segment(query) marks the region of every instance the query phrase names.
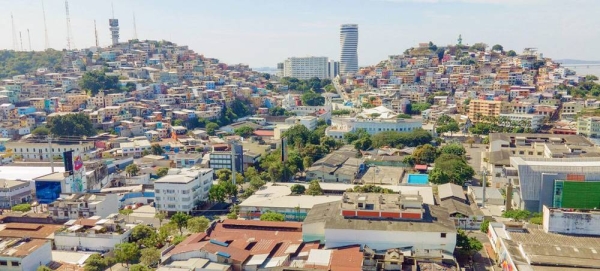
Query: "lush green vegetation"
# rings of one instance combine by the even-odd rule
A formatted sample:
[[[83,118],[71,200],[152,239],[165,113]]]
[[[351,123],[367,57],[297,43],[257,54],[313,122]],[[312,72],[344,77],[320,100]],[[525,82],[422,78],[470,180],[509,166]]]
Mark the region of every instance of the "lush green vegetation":
[[[309,184],[309,186],[307,190],[305,192],[306,195],[310,195],[314,196],[319,195],[323,195],[323,192],[321,188],[318,180],[312,180]]]
[[[355,188],[350,188],[346,191],[349,192],[368,193],[376,193],[391,194],[395,192],[393,190],[370,184],[366,184],[368,185],[358,186],[353,187]]]
[[[279,107],[273,107],[269,109],[269,115],[272,116],[294,116],[295,114],[295,113],[288,111],[283,108]]]
[[[452,135],[452,133],[457,132],[460,130],[458,122],[454,119],[450,117],[447,115],[442,115],[436,122],[436,131],[438,134],[442,134],[448,132]]]
[[[23,204],[19,204],[12,206],[11,210],[13,211],[20,212],[27,212],[31,210],[31,205],[28,203],[21,203]]]
[[[531,122],[527,120],[515,121],[511,120],[507,117],[480,116],[476,116],[476,119],[479,121],[469,128],[469,131],[474,134],[481,135],[486,135],[490,133],[508,132],[515,133],[529,133],[534,131],[531,128]]]
[[[318,93],[322,92],[324,88],[332,83],[330,79],[323,79],[313,78],[306,80],[301,80],[296,78],[288,77],[284,77],[280,79],[280,84],[288,86],[289,90],[305,92],[311,90]]]
[[[263,221],[276,221],[280,222],[285,221],[285,216],[282,214],[269,211],[267,211],[260,216],[260,220]]]
[[[224,202],[229,197],[237,196],[238,191],[237,186],[233,184],[232,171],[228,169],[219,169],[216,174],[218,181],[218,185],[213,185],[209,191],[209,200],[216,202]],[[244,177],[241,173],[237,172],[236,175],[236,184],[244,183]]]
[[[427,103],[417,103],[413,104],[410,104],[408,107],[406,111],[413,115],[417,115],[422,113],[421,112],[430,108],[431,106],[431,104]]]
[[[297,195],[301,195],[305,193],[306,189],[305,186],[304,186],[300,184],[296,184],[292,186],[291,185],[290,189],[292,193],[293,194]]]
[[[62,51],[58,51],[51,49],[45,51],[31,52],[21,52],[9,50],[0,50],[0,79],[2,79],[13,76],[35,72],[38,68],[47,68],[51,71],[59,72],[63,72],[61,65],[64,54]]]
[[[511,218],[515,220],[516,221],[525,221],[531,218],[532,216],[531,212],[530,212],[526,210],[508,210],[503,213],[502,212],[502,217],[507,218]],[[538,217],[542,215],[537,215]]]
[[[483,245],[478,239],[474,237],[470,237],[463,231],[458,229],[456,246],[458,249],[458,253],[459,253],[466,256],[471,257],[476,253],[482,249],[483,249]]]
[[[600,97],[600,84],[597,82],[598,78],[593,75],[588,75],[585,80],[577,85],[573,86],[569,86],[561,85],[559,86],[559,90],[567,90],[567,93],[575,98],[596,97],[594,98]]]
[[[349,115],[351,114],[351,110],[345,109],[342,109],[338,110],[334,110],[332,111],[332,115],[336,116],[345,115]]]
[[[106,94],[113,92],[117,92],[121,91],[118,85],[119,80],[118,76],[110,76],[106,75],[105,71],[99,70],[95,70],[84,73],[79,83],[80,88],[89,92],[93,96],[97,95],[100,90],[104,90]]]
[[[93,125],[88,116],[81,113],[76,114],[69,114],[60,116],[56,116],[52,117],[48,123],[49,129],[51,133],[56,136],[74,136],[78,137],[85,136],[92,136],[96,134],[96,129],[94,129]]]
[[[304,93],[301,97],[301,98],[303,105],[310,106],[321,106],[325,104],[325,99],[321,94],[317,93],[311,89],[311,90],[304,92]]]
[[[247,126],[244,126],[234,129],[234,132],[235,134],[241,136],[239,137],[247,138],[252,136],[254,132],[254,129],[251,127]]]
[[[459,185],[463,185],[465,181],[470,180],[475,174],[473,169],[466,161],[464,157],[446,153],[443,153],[435,159],[434,163],[434,168],[429,175],[429,181],[436,184],[453,183]]]

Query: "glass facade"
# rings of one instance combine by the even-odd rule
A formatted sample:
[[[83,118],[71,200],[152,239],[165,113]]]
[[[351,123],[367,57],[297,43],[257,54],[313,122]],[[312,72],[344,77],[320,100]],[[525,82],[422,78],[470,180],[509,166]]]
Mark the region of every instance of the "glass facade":
[[[60,197],[61,189],[61,182],[57,181],[56,182],[50,181],[35,181],[36,194],[36,198],[40,204],[48,204],[53,202]]]

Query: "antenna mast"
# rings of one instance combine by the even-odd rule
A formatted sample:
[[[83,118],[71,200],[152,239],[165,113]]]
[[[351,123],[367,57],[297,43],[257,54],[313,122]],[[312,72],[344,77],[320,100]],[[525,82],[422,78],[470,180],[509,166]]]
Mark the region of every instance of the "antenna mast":
[[[67,49],[70,50],[71,50],[72,47],[75,48],[75,44],[73,40],[73,37],[71,27],[70,17],[68,1],[69,0],[65,0],[66,19],[67,23]]]
[[[96,20],[94,20],[94,24],[95,38],[95,43],[96,47],[99,47],[99,43],[97,30],[96,25]]]
[[[14,51],[18,51],[18,43],[17,39],[15,26],[14,22],[14,18],[12,13],[11,11],[11,15],[12,29],[13,49]]]
[[[51,46],[49,46],[49,41],[47,27],[46,21],[45,10],[44,1],[42,0],[42,4],[43,18],[44,23],[45,41],[45,49],[47,49]]]
[[[134,39],[136,39],[137,41],[138,37],[137,32],[136,22],[135,15],[135,11],[133,14],[133,19],[134,35]]]
[[[33,51],[31,45],[30,32],[28,28],[27,30],[28,39],[29,47],[29,51]]]
[[[24,51],[22,37],[22,33],[23,32],[19,31],[19,35],[20,43],[21,51]]]

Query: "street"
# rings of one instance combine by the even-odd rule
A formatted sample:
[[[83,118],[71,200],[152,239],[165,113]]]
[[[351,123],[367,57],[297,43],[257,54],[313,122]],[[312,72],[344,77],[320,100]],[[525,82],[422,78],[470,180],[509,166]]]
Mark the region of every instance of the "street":
[[[466,154],[468,158],[468,162],[471,166],[475,172],[475,177],[474,175],[472,179],[477,180],[477,184],[473,184],[475,185],[479,185],[481,169],[482,161],[482,153],[486,151],[485,146],[487,145],[481,144],[473,144],[471,149],[470,144],[464,144],[466,152]]]
[[[491,245],[487,236],[483,233],[479,231],[467,231],[468,236],[477,238],[483,245],[483,249],[473,256],[474,266],[475,271],[496,271],[493,263],[493,259],[491,259],[487,252],[486,247]]]

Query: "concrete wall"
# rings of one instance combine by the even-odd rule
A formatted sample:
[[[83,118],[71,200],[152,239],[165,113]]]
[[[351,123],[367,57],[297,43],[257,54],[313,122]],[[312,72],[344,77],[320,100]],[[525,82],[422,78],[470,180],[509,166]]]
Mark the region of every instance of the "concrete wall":
[[[560,233],[565,234],[590,235],[600,235],[600,213],[598,212],[570,212],[562,210],[552,210],[545,206],[544,205],[543,216],[543,227],[546,232]]]
[[[130,230],[121,235],[101,234],[70,233],[56,233],[54,241],[57,250],[70,250],[77,246],[80,249],[85,249],[95,251],[100,251],[113,250],[116,244],[127,242],[132,230]]]
[[[30,253],[29,255],[22,259],[21,266],[22,269],[15,269],[20,270],[26,271],[31,270],[35,270],[41,265],[45,265],[52,261],[52,251],[51,242],[46,242],[46,244],[40,247],[36,250]]]
[[[325,229],[325,233],[326,239],[325,244],[327,248],[346,246],[356,244],[363,244],[368,245],[371,249],[381,250],[393,248],[413,246],[416,249],[440,249],[451,253],[454,251],[456,243],[456,232],[447,232],[445,238],[441,238],[441,232],[424,232],[402,231],[386,231],[364,230],[338,229]]]
[[[325,222],[318,222],[314,223],[308,223],[303,224],[302,229],[302,237],[304,242],[319,241],[322,243],[326,242],[325,241]]]

